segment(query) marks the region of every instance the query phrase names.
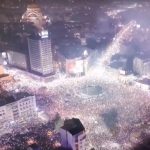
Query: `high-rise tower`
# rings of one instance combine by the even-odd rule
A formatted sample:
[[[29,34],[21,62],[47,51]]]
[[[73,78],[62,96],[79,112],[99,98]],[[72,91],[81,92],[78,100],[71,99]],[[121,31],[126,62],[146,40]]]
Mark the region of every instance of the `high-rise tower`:
[[[53,73],[53,61],[52,56],[51,41],[48,37],[48,31],[44,30],[37,36],[32,36],[28,38],[29,57],[30,61],[30,67],[31,71],[36,73],[42,76],[47,76]]]

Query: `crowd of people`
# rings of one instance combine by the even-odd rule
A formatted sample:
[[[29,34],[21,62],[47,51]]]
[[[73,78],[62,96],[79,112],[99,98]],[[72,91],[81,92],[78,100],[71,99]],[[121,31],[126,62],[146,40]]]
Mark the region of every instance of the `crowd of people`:
[[[26,127],[21,127],[17,130],[16,130],[11,133],[6,134],[0,137],[0,149],[3,150],[27,150],[31,145],[35,144],[42,150],[56,150],[59,146],[60,148],[60,137],[59,133],[55,131],[55,120],[52,121],[45,124],[40,124],[36,125],[31,123],[25,126]]]
[[[149,134],[149,111],[150,103],[149,101],[150,95],[147,91],[143,91],[137,87],[133,85],[122,83],[125,80],[122,80],[108,72],[108,74],[97,76],[99,75],[88,75],[83,77],[73,78],[66,78],[60,79],[47,83],[39,83],[35,81],[27,82],[28,79],[21,80],[15,83],[14,88],[20,87],[19,91],[20,90],[25,90],[31,93],[36,95],[37,99],[37,107],[46,112],[51,118],[57,113],[60,115],[61,119],[71,118],[74,117],[79,118],[85,127],[87,136],[87,149],[95,148],[96,150],[103,149],[115,149],[124,150],[129,149],[133,147]],[[56,138],[51,141],[51,138],[47,138],[47,131],[49,130],[53,132],[54,128],[48,125],[39,126],[28,128],[28,132],[23,135],[19,133],[15,133],[8,135],[3,136],[0,144],[9,147],[5,149],[13,149],[17,145],[22,147],[23,150],[26,145],[26,141],[32,137],[41,147],[41,149],[47,149],[56,142],[60,143],[60,138],[58,134],[54,134]],[[102,86],[102,94],[93,97],[88,95],[83,97],[80,89],[87,86],[91,85]],[[17,140],[16,135],[18,138]]]
[[[67,93],[72,93],[71,96],[64,92],[64,87],[59,91],[60,95],[60,100],[63,99],[57,103],[62,103],[61,105],[62,109],[61,116],[64,116],[64,118],[70,117],[75,117],[80,118],[85,126],[89,143],[88,147],[94,147],[97,149],[101,149],[103,146],[109,149],[114,146],[118,146],[118,149],[123,149],[131,147],[144,137],[140,137],[144,134],[147,135],[149,130],[148,123],[150,121],[148,115],[149,117],[149,94],[133,86],[118,84],[120,83],[111,83],[103,82],[97,79],[95,83],[101,85],[103,88],[103,94],[94,98],[87,97],[86,99],[73,93],[80,93],[80,88],[85,84],[91,84],[93,79],[90,79],[89,82],[83,81],[82,79],[79,81],[77,81],[70,86]],[[119,143],[117,144],[110,144],[110,148],[108,143]],[[67,99],[66,103],[63,101]]]

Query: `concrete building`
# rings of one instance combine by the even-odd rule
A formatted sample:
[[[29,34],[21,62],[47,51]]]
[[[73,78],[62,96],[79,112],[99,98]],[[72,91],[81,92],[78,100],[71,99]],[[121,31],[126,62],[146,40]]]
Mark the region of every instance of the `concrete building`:
[[[28,65],[29,67],[28,60],[28,49],[27,40],[24,39],[18,36],[19,37],[15,37],[15,36],[7,43],[9,44],[6,44],[2,46],[1,45],[2,53],[2,57],[3,65],[7,65],[11,67],[20,68],[18,69],[28,70]]]
[[[20,52],[12,51],[8,51],[7,54],[7,59],[8,65],[22,69],[27,70],[28,68],[27,59],[26,55]]]
[[[39,36],[33,36],[29,38],[28,39],[29,56],[30,62],[30,67],[31,71],[38,74],[38,75],[45,76],[51,75],[53,72],[53,61],[51,45],[51,41],[48,37],[48,32],[43,30]]]
[[[136,80],[135,85],[143,90],[146,90],[144,91],[150,90],[150,79],[148,78],[144,78],[142,79]]]
[[[81,75],[87,74],[85,73],[88,71],[89,63],[89,54],[91,54],[90,50],[88,49],[87,51],[87,48],[80,45],[70,45],[68,46],[63,46],[65,47],[61,46],[65,49],[62,49],[62,53],[61,51],[57,51],[56,53],[56,57],[57,67],[54,68],[59,68],[57,69],[61,71],[59,72],[64,72],[68,75],[74,75],[72,76]]]
[[[65,120],[64,124],[61,128],[60,130],[61,138],[62,141],[61,142],[63,148],[74,150],[86,150],[86,135],[84,126],[82,124],[79,119],[73,118],[72,119],[66,120]]]
[[[141,76],[150,76],[150,59],[149,58],[145,58],[141,56],[142,57],[135,57],[133,61],[133,68],[134,72]]]
[[[6,128],[8,126],[12,124],[10,123],[20,123],[25,120],[27,120],[29,121],[37,116],[36,111],[36,101],[35,96],[33,96],[27,93],[17,93],[11,96],[1,95],[0,100],[0,129]]]
[[[68,75],[74,75],[72,76],[78,75],[82,75],[86,74],[86,73],[88,69],[88,62],[89,60],[88,59],[90,58],[86,57],[80,57],[72,58],[68,58],[58,52],[57,53],[58,60],[57,63],[56,70],[59,70],[60,72],[64,72]]]

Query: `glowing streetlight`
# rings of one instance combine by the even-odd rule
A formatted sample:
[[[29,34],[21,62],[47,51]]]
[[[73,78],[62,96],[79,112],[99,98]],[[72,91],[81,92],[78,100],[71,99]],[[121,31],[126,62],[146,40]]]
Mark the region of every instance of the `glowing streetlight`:
[[[141,26],[142,25],[138,24],[135,26],[139,29]]]
[[[86,50],[84,50],[83,54],[84,58],[86,56],[88,56],[88,51]]]

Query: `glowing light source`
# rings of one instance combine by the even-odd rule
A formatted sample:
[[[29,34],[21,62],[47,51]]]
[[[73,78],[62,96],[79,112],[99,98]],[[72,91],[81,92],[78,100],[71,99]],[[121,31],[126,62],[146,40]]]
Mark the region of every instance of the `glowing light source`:
[[[12,121],[11,120],[10,124],[14,124],[16,122]]]
[[[35,110],[38,111],[39,109],[37,106]]]
[[[19,91],[19,89],[16,89],[15,92],[18,93]]]
[[[48,38],[48,31],[46,30],[44,30],[39,33],[42,39],[43,38]]]
[[[52,131],[48,131],[47,134],[48,137],[51,137],[53,135]]]
[[[137,24],[136,27],[139,28],[142,26],[139,24]]]
[[[6,52],[2,52],[2,58],[4,58],[4,60],[7,56]]]
[[[44,18],[45,19],[48,17],[45,15]]]
[[[88,51],[86,50],[84,50],[83,54],[84,56],[88,56]]]
[[[8,64],[7,61],[3,61],[3,65],[6,66]]]

